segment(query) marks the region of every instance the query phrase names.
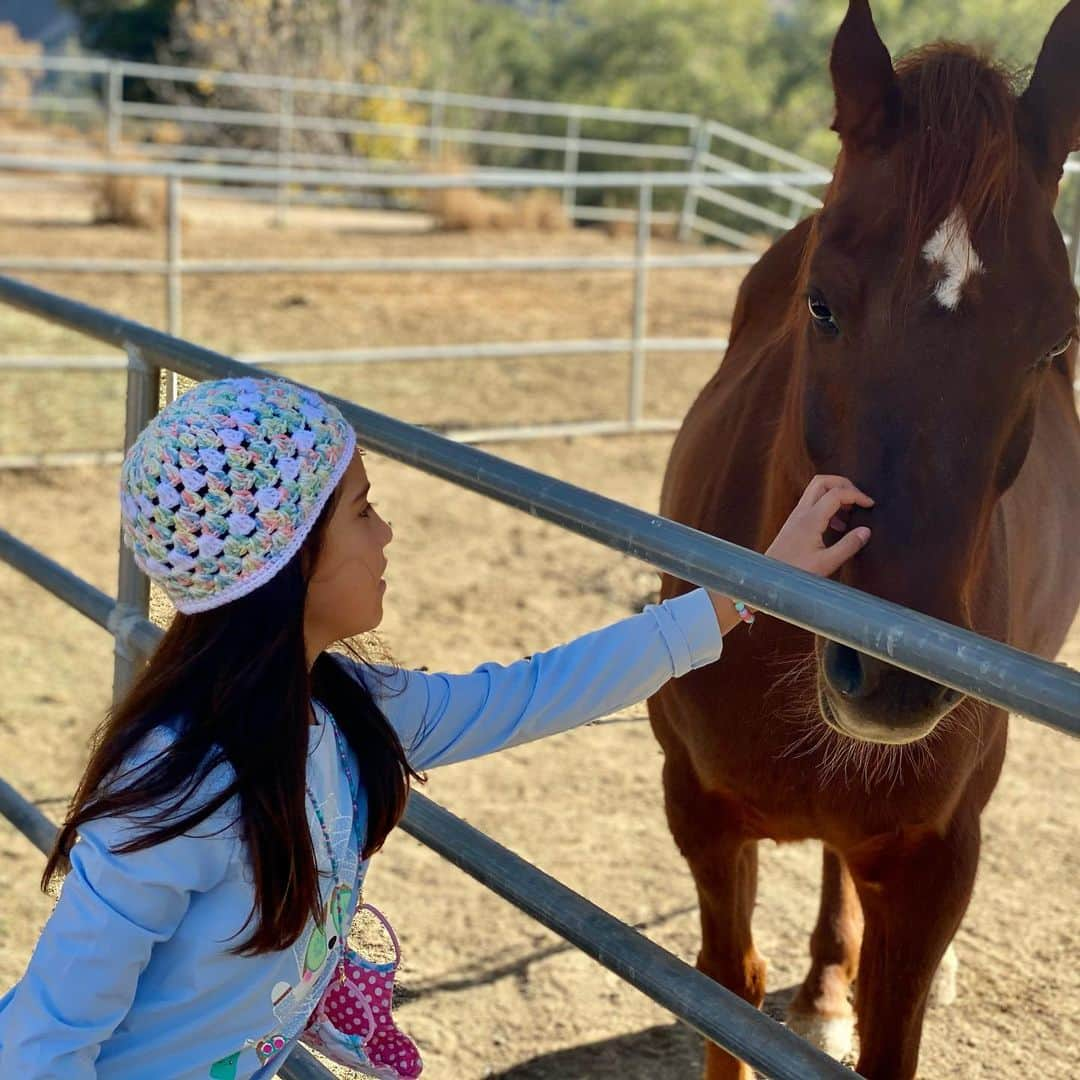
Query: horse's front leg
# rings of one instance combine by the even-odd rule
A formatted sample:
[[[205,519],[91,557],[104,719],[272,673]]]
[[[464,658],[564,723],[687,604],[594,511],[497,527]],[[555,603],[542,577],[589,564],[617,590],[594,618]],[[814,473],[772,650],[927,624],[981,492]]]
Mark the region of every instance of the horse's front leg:
[[[703,942],[696,964],[701,971],[758,1008],[763,1000],[765,989],[765,963],[753,946],[751,923],[757,887],[757,843],[746,838],[739,825],[737,809],[727,801],[702,791],[685,758],[668,756],[664,769],[665,797],[668,819],[674,838],[691,869],[698,893]],[[752,1080],[753,1070],[710,1042],[705,1049],[705,1080]]]
[[[788,1010],[788,1026],[835,1058],[843,1059],[851,1049],[854,1036],[854,1012],[848,1000],[848,991],[857,974],[863,930],[863,916],[855,885],[841,857],[828,847],[824,847],[820,909],[810,943],[811,969]]]
[[[944,832],[927,828],[905,828],[886,838],[876,838],[846,853],[866,920],[855,995],[860,1048],[857,1072],[871,1080],[909,1080],[915,1076],[924,1015],[935,973],[960,923],[972,893],[980,846],[979,820],[977,811],[962,806]]]

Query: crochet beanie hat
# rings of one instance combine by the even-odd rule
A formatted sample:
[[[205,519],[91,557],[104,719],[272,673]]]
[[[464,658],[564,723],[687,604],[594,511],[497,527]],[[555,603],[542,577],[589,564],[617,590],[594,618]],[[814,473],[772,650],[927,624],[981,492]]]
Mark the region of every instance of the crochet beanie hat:
[[[199,613],[246,595],[270,579],[296,554],[354,455],[356,434],[337,408],[312,391],[281,379],[239,378],[202,382],[175,400],[149,422],[124,457],[120,487],[123,539],[139,568],[162,587],[180,613]]]

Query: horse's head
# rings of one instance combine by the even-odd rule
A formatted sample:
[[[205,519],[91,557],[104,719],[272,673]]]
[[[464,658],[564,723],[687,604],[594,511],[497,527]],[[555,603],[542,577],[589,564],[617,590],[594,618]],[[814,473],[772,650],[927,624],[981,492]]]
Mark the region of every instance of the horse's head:
[[[967,48],[945,44],[924,48],[893,66],[865,0],[852,0],[833,47],[831,64],[841,151],[824,207],[812,224],[801,273],[805,292],[795,325],[798,359],[798,409],[807,454],[816,472],[848,475],[878,500],[872,511],[855,510],[851,522],[872,525],[874,540],[844,571],[844,580],[861,589],[965,627],[1000,636],[1005,630],[984,575],[993,507],[1017,477],[1031,444],[1037,401],[1051,379],[1073,378],[1078,304],[1062,237],[1052,213],[1065,160],[1080,134],[1080,0],[1072,0],[1053,22],[1026,91],[1017,96],[1007,75]],[[957,704],[960,694],[832,642],[819,642],[820,700],[825,720],[847,735],[876,742],[904,743],[924,736]]]

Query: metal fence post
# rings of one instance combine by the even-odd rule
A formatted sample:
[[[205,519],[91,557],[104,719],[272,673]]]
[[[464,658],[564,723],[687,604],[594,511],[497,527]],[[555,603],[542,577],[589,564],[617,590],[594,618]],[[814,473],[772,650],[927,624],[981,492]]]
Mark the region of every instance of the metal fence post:
[[[109,64],[106,89],[106,150],[109,155],[114,155],[119,147],[122,120],[123,80],[124,76],[122,68],[116,64]]]
[[[292,161],[294,122],[294,97],[292,84],[285,84],[281,90],[279,112],[277,163],[278,169],[287,169]],[[288,182],[282,182],[277,185],[274,224],[280,226],[284,226],[288,200]]]
[[[564,157],[564,173],[569,176],[576,176],[578,168],[581,127],[581,114],[577,111],[573,111],[567,115],[566,136],[567,142]],[[576,187],[567,186],[563,190],[563,204],[564,210],[571,225],[575,221],[576,199]]]
[[[181,335],[182,321],[181,210],[181,178],[175,174],[168,177],[167,222],[167,332],[176,338]],[[171,370],[166,381],[165,398],[167,404],[176,398],[177,392],[177,374]]]
[[[693,131],[692,151],[689,169],[691,173],[701,172],[703,158],[711,141],[707,119],[700,117]],[[689,184],[686,189],[678,227],[678,240],[683,243],[689,241],[697,206],[697,189]]]
[[[126,403],[124,447],[126,453],[146,424],[156,415],[159,405],[160,368],[145,361],[139,349],[129,343],[126,348],[128,362],[127,371]],[[131,551],[125,547],[120,533],[117,601],[123,612],[149,617],[150,580],[136,566]],[[123,634],[115,637],[113,699],[117,702],[130,686],[142,658],[127,643]]]
[[[642,419],[646,354],[645,346],[647,291],[647,256],[651,226],[652,190],[651,185],[642,185],[639,190],[639,199],[635,248],[634,291],[632,317],[632,340],[628,419],[632,428],[636,428]]]
[[[440,90],[435,90],[432,96],[430,114],[429,154],[432,161],[437,162],[441,160],[443,145],[442,135],[445,125],[445,112],[446,104],[445,93]]]

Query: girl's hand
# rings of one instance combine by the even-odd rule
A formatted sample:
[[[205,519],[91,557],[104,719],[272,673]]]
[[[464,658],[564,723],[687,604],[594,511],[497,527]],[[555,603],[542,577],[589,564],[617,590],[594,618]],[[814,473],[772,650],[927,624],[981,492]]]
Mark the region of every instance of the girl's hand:
[[[875,501],[857,488],[845,477],[824,475],[814,477],[765,554],[780,561],[820,576],[830,576],[866,545],[871,535],[869,527],[861,526],[852,530],[831,546],[824,544],[823,534],[830,524],[835,531],[846,532],[846,523],[837,514],[851,506],[872,507]],[[740,622],[731,599],[716,593],[710,593],[723,633]]]
[[[843,519],[835,516],[842,510],[855,505],[867,508],[874,506],[874,500],[857,488],[845,477],[825,475],[813,478],[765,554],[780,561],[821,576],[829,577],[862,548],[870,538],[870,529],[864,526],[854,529],[831,546],[825,546],[822,535],[831,524],[835,531],[846,532],[847,526]]]

